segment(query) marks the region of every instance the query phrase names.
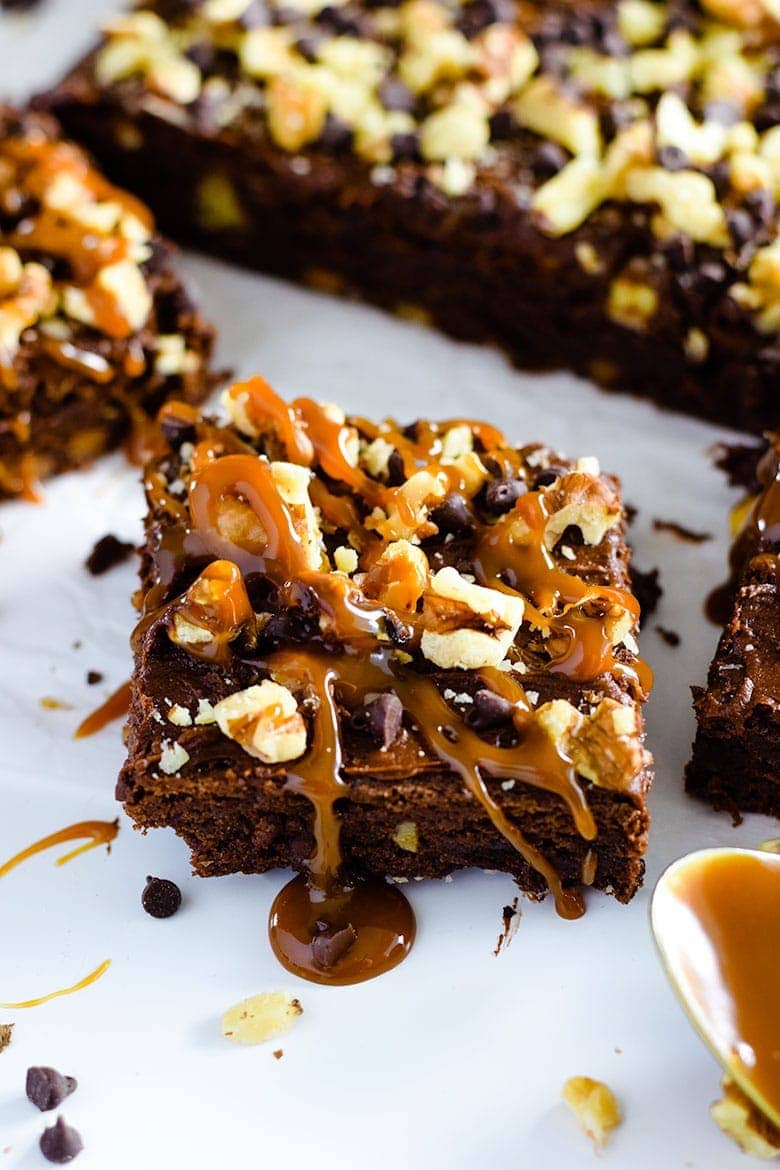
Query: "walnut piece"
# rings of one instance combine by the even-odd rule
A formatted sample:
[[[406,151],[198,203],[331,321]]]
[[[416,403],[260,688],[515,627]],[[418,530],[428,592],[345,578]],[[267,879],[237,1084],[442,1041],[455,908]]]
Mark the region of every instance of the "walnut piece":
[[[442,632],[433,628],[424,630],[421,641],[421,651],[425,658],[444,669],[476,669],[489,665],[496,666],[503,660],[517,633],[523,618],[524,603],[521,597],[470,583],[452,567],[445,567],[431,578],[429,592],[426,596],[426,614],[435,624],[445,613],[447,626],[455,621],[456,627]],[[447,604],[440,606],[438,599]]]
[[[603,1147],[610,1132],[622,1122],[622,1115],[617,1101],[609,1087],[604,1083],[586,1076],[576,1076],[568,1079],[563,1086],[562,1093],[563,1100],[570,1106],[583,1130],[599,1149]]]
[[[261,684],[234,693],[214,705],[213,711],[217,724],[224,735],[240,744],[247,754],[267,764],[276,764],[299,758],[306,751],[307,743],[306,726],[294,696],[286,687],[270,680],[264,680]]]
[[[263,992],[244,1000],[230,1008],[223,1014],[221,1024],[223,1036],[238,1044],[253,1045],[263,1043],[288,1031],[304,1011],[298,999],[285,992]]]

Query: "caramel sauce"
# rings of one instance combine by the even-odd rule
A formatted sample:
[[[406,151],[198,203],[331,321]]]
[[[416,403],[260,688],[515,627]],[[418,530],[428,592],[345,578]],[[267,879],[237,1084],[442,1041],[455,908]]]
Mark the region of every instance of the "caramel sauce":
[[[696,853],[674,865],[660,881],[653,903],[653,925],[670,975],[697,1027],[743,1090],[775,1124],[780,1124],[780,1011],[778,1007],[778,957],[780,953],[780,856],[743,850],[722,849]]]
[[[377,507],[403,514],[403,490],[370,478],[353,463],[348,429],[334,412],[305,398],[286,405],[261,378],[253,378],[230,391],[259,435],[273,440],[277,457],[320,470],[327,480],[312,480],[311,500],[359,552],[366,574],[359,584],[346,575],[314,568],[291,511],[280,496],[270,463],[230,433],[201,423],[191,459],[187,508],[167,494],[164,478],[147,477],[147,491],[176,521],[162,532],[155,553],[157,577],[144,600],[144,613],[134,635],[135,649],[160,622],[175,632],[177,617],[193,623],[212,635],[186,647],[199,657],[225,662],[243,653],[237,636],[253,615],[245,580],[261,578],[274,585],[282,612],[314,598],[319,616],[319,635],[314,641],[251,657],[253,668],[306,698],[313,716],[305,755],[284,765],[285,787],[312,804],[314,846],[303,876],[296,877],[277,897],[270,918],[271,943],[284,966],[304,977],[327,983],[350,983],[381,973],[400,961],[414,940],[414,916],[401,892],[383,882],[355,882],[345,866],[338,805],[349,796],[340,730],[344,714],[361,706],[370,694],[394,691],[444,773],[454,773],[525,864],[544,878],[563,917],[579,917],[584,909],[580,891],[564,887],[555,868],[494,796],[498,781],[513,779],[560,796],[583,840],[594,840],[597,828],[573,762],[540,724],[518,678],[491,668],[480,672],[487,686],[512,702],[517,744],[509,747],[490,742],[466,725],[443,697],[435,681],[409,666],[387,636],[386,624],[396,611],[407,629],[405,647],[415,649],[425,628],[446,628],[447,618],[432,605],[417,613],[418,581],[400,582],[392,594],[377,558],[386,544],[366,526],[365,511]],[[624,672],[638,691],[649,690],[651,679],[642,664],[630,666],[615,660],[608,625],[618,608],[638,618],[638,604],[629,592],[586,582],[560,568],[544,544],[546,517],[542,492],[528,492],[518,498],[516,509],[478,536],[474,572],[480,583],[524,596],[527,614],[549,641],[553,669],[580,681],[608,671]],[[390,423],[379,429],[357,420],[364,438],[381,436],[399,452],[407,478],[424,469],[457,492],[466,489],[464,468],[439,461],[443,433],[456,423],[418,423],[411,436]],[[317,965],[314,930],[337,930],[350,925],[356,940],[326,970]],[[506,474],[519,474],[521,465],[499,431],[484,424],[467,424]],[[175,597],[175,583],[187,566],[211,560],[193,584]],[[517,521],[523,521],[524,540],[516,540]]]
[[[106,959],[94,970],[86,976],[69,987],[63,988],[26,1001],[0,1003],[0,1008],[12,1010],[18,1010],[36,1007],[55,999],[75,993],[97,982],[106,972],[111,964],[111,959]]]
[[[86,852],[103,845],[110,851],[111,842],[117,837],[120,823],[116,820],[111,822],[99,821],[86,821],[77,823],[48,835],[22,850],[0,866],[0,879],[30,858],[48,849],[67,842],[86,839],[83,844],[58,858],[55,864],[60,867]],[[0,1008],[16,1010],[35,1007],[54,999],[74,993],[96,982],[110,966],[111,960],[107,958],[95,970],[71,986],[51,992],[39,997],[19,1002],[0,1003]]]
[[[129,680],[124,683],[80,723],[74,735],[76,739],[86,738],[98,732],[110,723],[127,715],[129,711],[131,698],[131,684]]]

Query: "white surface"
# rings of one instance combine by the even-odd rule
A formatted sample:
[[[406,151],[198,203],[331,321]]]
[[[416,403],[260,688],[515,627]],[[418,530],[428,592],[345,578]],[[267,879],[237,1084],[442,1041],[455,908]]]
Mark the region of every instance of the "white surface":
[[[0,1000],[18,1000],[70,984],[110,956],[113,966],[96,987],[33,1010],[0,1014],[16,1023],[13,1044],[0,1058],[0,1168],[27,1170],[44,1165],[36,1141],[47,1120],[23,1098],[24,1071],[32,1063],[48,1063],[78,1077],[81,1085],[62,1111],[86,1139],[78,1170],[292,1167],[428,1170],[578,1170],[595,1165],[593,1149],[559,1099],[562,1082],[577,1072],[605,1079],[619,1096],[626,1117],[604,1154],[604,1164],[629,1170],[725,1169],[745,1164],[707,1116],[718,1085],[718,1068],[685,1020],[663,977],[650,939],[647,908],[652,884],[663,867],[685,851],[721,843],[754,844],[775,830],[765,819],[750,818],[740,830],[683,796],[682,773],[693,731],[688,685],[702,681],[717,635],[702,617],[701,596],[723,576],[728,493],[705,453],[721,432],[623,398],[607,397],[566,376],[533,378],[513,372],[498,354],[461,345],[382,315],[193,258],[186,263],[222,333],[221,357],[243,375],[261,370],[284,394],[304,391],[370,414],[484,415],[514,436],[548,441],[573,454],[593,453],[624,477],[626,498],[641,508],[633,536],[640,566],[661,565],[666,593],[656,620],[681,632],[682,646],[670,650],[650,627],[642,646],[658,677],[649,713],[649,739],[658,759],[647,885],[628,908],[594,895],[584,920],[558,921],[551,904],[527,906],[509,951],[493,958],[501,908],[515,892],[508,877],[473,874],[407,887],[419,920],[419,940],[409,960],[387,977],[345,990],[316,987],[290,978],[275,964],[264,933],[268,907],[285,874],[200,881],[188,876],[187,849],[169,832],[135,835],[125,819],[111,855],[95,851],[58,870],[47,853],[0,882]],[[123,753],[117,724],[87,742],[71,740],[77,721],[128,675],[133,565],[92,580],[81,566],[95,539],[110,530],[127,539],[139,536],[142,501],[134,472],[114,456],[87,474],[66,476],[48,486],[44,506],[5,505],[0,510],[0,861],[41,836],[80,819],[115,817],[112,787]],[[79,42],[87,44],[99,0],[52,0],[38,18],[0,19],[3,83],[14,94],[54,79]],[[306,1011],[275,1061],[270,1046],[241,1050],[220,1038],[220,1012],[243,996],[278,987],[292,987]],[[158,923],[140,911],[139,897],[147,872],[180,882],[186,901],[176,918]],[[652,516],[671,517],[719,537],[697,547],[651,531]],[[41,710],[43,695],[73,703],[73,711]],[[87,669],[104,671],[105,686],[86,686]]]

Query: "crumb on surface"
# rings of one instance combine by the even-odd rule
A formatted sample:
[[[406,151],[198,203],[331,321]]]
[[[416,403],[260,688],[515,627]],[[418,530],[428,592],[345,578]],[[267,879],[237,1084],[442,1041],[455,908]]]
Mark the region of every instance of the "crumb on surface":
[[[745,1153],[762,1160],[780,1159],[780,1129],[767,1118],[742,1091],[733,1079],[727,1075],[722,1080],[723,1097],[710,1107],[711,1115],[722,1132],[736,1143]]]
[[[0,1053],[4,1051],[11,1043],[12,1039],[14,1024],[0,1024]]]

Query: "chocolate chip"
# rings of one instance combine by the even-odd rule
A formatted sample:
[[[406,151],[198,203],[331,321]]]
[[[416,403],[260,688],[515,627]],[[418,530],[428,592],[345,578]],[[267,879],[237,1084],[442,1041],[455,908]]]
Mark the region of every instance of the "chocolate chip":
[[[66,1097],[70,1095],[77,1087],[77,1081],[72,1077],[63,1075],[53,1068],[42,1066],[34,1066],[27,1069],[25,1090],[28,1100],[40,1110],[45,1112],[58,1107]]]
[[[440,530],[446,533],[464,533],[474,529],[476,522],[475,517],[465,497],[459,493],[453,492],[448,495],[440,506],[435,509],[431,515],[432,520]]]
[[[485,511],[492,515],[499,516],[510,510],[515,502],[525,489],[525,485],[521,480],[503,477],[489,483],[485,489],[483,499],[483,506]]]
[[[701,264],[696,275],[696,284],[699,290],[703,292],[713,291],[719,288],[725,281],[727,277],[727,271],[724,265],[718,261],[707,261]]]
[[[390,139],[390,147],[392,151],[394,160],[399,161],[418,161],[421,157],[420,152],[419,139],[416,133],[412,132],[394,133]]]
[[[549,486],[562,476],[567,474],[567,469],[556,465],[551,465],[548,467],[540,470],[535,476],[533,482],[534,491]]]
[[[740,208],[728,210],[726,217],[729,231],[734,244],[739,247],[749,242],[755,234],[755,226],[753,218],[747,210]]]
[[[318,140],[319,144],[334,152],[347,149],[351,146],[354,136],[352,128],[345,122],[328,111],[323,128]]]
[[[396,693],[388,692],[380,695],[356,710],[350,718],[350,724],[355,730],[368,734],[379,747],[386,750],[395,742],[401,730],[403,711],[403,706]]]
[[[501,696],[487,689],[480,689],[474,695],[473,702],[465,716],[465,723],[474,730],[481,731],[490,729],[508,721],[511,717],[513,708],[511,703]]]
[[[395,77],[387,77],[378,86],[377,95],[383,107],[389,111],[400,111],[410,113],[415,112],[417,100],[413,92],[399,79]]]
[[[399,616],[390,611],[385,614],[385,625],[388,636],[395,646],[402,649],[408,645],[413,639],[414,632],[411,626],[401,620]]]
[[[489,118],[490,135],[491,141],[503,141],[511,139],[516,133],[519,125],[510,110],[506,109],[495,111]]]
[[[83,1149],[83,1142],[78,1132],[67,1124],[60,1115],[53,1126],[44,1130],[39,1143],[41,1151],[47,1160],[56,1164],[65,1164],[73,1160]]]
[[[776,201],[773,193],[767,189],[759,188],[746,194],[744,201],[746,207],[761,227],[768,228],[774,225],[776,206]]]
[[[180,907],[182,899],[181,891],[175,883],[169,880],[148,876],[146,884],[142,893],[141,902],[144,909],[150,916],[161,919],[170,917],[177,912]]]
[[[294,45],[295,50],[308,62],[312,64],[316,62],[318,53],[320,46],[325,42],[325,37],[315,32],[306,35],[298,39]]]
[[[85,563],[87,570],[94,576],[100,575],[128,559],[134,550],[133,542],[122,542],[112,534],[107,534],[96,543]]]
[[[313,938],[311,944],[312,957],[315,965],[325,970],[333,968],[346,953],[350,950],[357,940],[357,932],[350,922],[343,927],[339,928],[331,926],[324,922],[317,922],[315,929],[317,932]]]
[[[704,107],[704,116],[705,120],[715,122],[727,127],[735,124],[740,121],[741,116],[738,107],[731,102],[721,99],[708,101]]]
[[[339,6],[329,5],[321,9],[314,18],[317,24],[325,28],[337,36],[350,35],[361,36],[361,14],[357,8],[348,4]]]
[[[690,236],[684,235],[675,235],[668,240],[662,248],[667,258],[670,268],[675,272],[687,271],[693,262],[695,254],[694,244]]]
[[[472,0],[463,5],[455,27],[467,37],[472,39],[490,25],[501,22],[510,22],[514,17],[516,9],[514,3],[509,0]]]
[[[397,449],[394,449],[388,459],[387,468],[388,485],[394,487],[402,485],[406,479],[404,464],[403,459]]]
[[[660,165],[669,171],[678,171],[689,167],[690,161],[686,153],[679,147],[672,145],[664,145],[658,149],[657,155]]]
[[[160,422],[160,428],[164,437],[171,447],[178,450],[184,442],[194,442],[197,437],[195,425],[191,421],[169,414],[163,416]]]
[[[213,68],[215,62],[216,56],[214,48],[210,43],[204,41],[200,42],[196,42],[188,47],[184,55],[204,73]]]
[[[103,681],[104,676],[101,672],[94,670],[88,670],[86,677],[87,685],[95,685]]]
[[[570,157],[562,147],[552,142],[545,142],[540,145],[534,153],[531,160],[531,165],[534,175],[540,179],[547,179],[558,173],[567,163]]]

